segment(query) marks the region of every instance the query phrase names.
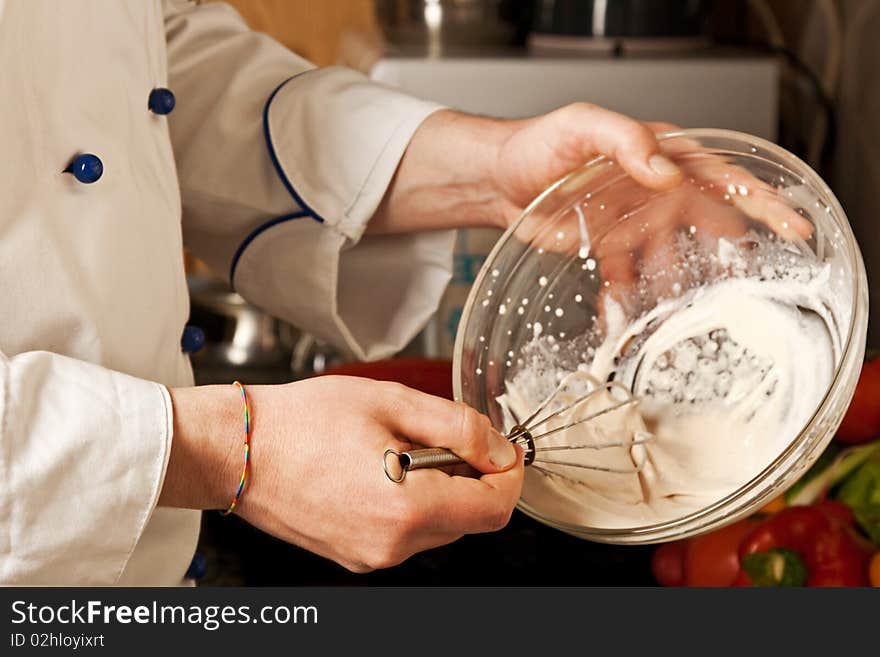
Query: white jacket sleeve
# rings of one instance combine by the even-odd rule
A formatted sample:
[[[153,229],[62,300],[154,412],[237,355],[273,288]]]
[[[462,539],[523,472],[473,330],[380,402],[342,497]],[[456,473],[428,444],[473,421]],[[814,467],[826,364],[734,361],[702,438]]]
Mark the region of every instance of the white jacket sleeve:
[[[169,455],[172,427],[170,397],[163,386],[49,352],[35,351],[8,358],[0,352],[0,583],[7,585],[107,585],[117,582],[158,500]]]
[[[358,73],[338,66],[319,70],[264,35],[250,31],[233,9],[220,3],[196,5],[182,0],[165,0],[170,85],[178,98],[170,123],[184,205],[184,241],[189,248],[217,271],[228,275],[235,289],[251,302],[363,358],[381,358],[404,346],[429,320],[450,277],[454,232],[448,231],[401,236],[363,236],[364,228],[382,199],[412,134],[436,106],[374,83]]]

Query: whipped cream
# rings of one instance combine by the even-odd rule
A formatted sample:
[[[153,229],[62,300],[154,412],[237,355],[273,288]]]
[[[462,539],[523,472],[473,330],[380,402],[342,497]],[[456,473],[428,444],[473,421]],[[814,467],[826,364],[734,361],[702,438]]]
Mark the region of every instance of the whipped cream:
[[[714,283],[681,290],[633,320],[610,297],[606,299],[603,336],[596,346],[584,350],[588,335],[574,338],[560,350],[577,353],[578,364],[559,356],[560,341],[537,330],[523,350],[523,364],[506,383],[506,393],[499,399],[509,427],[553,396],[548,411],[570,402],[586,391],[612,380],[631,390],[640,401],[538,440],[537,462],[528,470],[522,498],[533,509],[557,520],[597,528],[636,527],[676,519],[714,503],[749,482],[771,464],[807,424],[829,388],[842,349],[838,327],[848,325],[831,290],[830,266],[790,251],[781,242],[763,243],[758,259],[721,238],[712,262],[726,274]],[[537,430],[554,428],[612,405],[621,397],[603,391]],[[580,449],[558,449],[576,444]]]

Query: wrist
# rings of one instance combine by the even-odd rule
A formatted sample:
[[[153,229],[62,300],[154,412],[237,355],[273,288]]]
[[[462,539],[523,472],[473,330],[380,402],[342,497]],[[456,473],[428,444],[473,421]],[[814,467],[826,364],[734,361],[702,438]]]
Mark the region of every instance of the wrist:
[[[225,509],[234,495],[241,468],[242,434],[242,411],[240,393],[232,386],[217,385],[169,389],[173,408],[173,432],[170,457],[159,502],[161,506],[201,509]]]
[[[447,188],[467,190],[467,211],[460,214],[467,227],[507,228],[508,223],[508,201],[499,178],[499,158],[504,145],[515,129],[516,121],[477,116],[449,111],[440,115],[440,121],[436,129],[436,135],[429,136],[440,144],[449,158]]]
[[[510,135],[516,122],[468,115],[450,110],[439,110],[428,117],[415,133],[399,165],[398,170],[382,202],[367,227],[367,233],[400,233],[421,230],[478,227],[506,228],[510,215],[508,203],[498,182],[498,158],[503,145]]]

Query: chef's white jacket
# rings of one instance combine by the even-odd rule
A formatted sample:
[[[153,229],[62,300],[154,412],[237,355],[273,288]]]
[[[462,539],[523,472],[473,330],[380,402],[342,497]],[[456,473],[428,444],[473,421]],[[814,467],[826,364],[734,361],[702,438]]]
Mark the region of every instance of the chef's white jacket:
[[[0,0],[0,279],[2,286],[0,333],[0,582],[7,584],[180,584],[195,551],[200,512],[156,507],[172,441],[172,410],[166,387],[192,385],[191,365],[180,343],[189,308],[182,258],[183,244],[230,279],[235,289],[251,302],[363,358],[385,357],[408,342],[424,326],[449,278],[453,236],[449,231],[409,236],[362,236],[415,129],[437,107],[372,83],[353,71],[338,68],[316,69],[265,36],[249,30],[235,12],[225,5],[153,0]],[[100,179],[88,185],[66,170],[78,154],[96,154],[104,168]],[[150,111],[147,98],[155,88],[170,88],[177,104],[168,116]]]

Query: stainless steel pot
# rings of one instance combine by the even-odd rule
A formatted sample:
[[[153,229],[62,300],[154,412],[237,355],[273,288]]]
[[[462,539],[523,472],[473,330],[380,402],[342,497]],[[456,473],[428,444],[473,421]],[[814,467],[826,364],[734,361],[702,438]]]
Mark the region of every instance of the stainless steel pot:
[[[507,7],[509,0],[377,0],[377,15],[392,47],[399,47],[408,51],[419,51],[431,56],[443,56],[462,49],[490,46],[507,46],[514,41],[519,27]]]
[[[188,279],[192,310],[192,321],[202,326],[207,336],[205,347],[193,357],[194,364],[230,367],[268,367],[289,368],[291,357],[299,332],[290,325],[275,318],[250,304],[218,278],[201,275],[190,275]]]

